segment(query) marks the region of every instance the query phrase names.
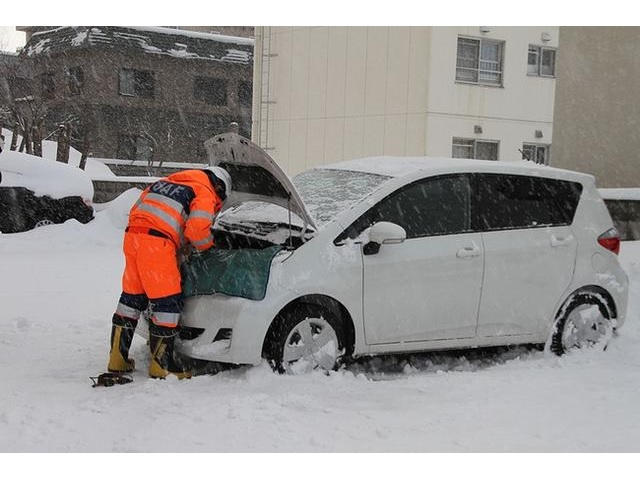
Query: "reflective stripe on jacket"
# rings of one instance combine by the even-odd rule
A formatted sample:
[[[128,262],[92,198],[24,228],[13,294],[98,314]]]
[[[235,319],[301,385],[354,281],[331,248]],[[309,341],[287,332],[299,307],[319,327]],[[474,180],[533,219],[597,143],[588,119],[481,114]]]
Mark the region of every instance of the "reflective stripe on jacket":
[[[205,250],[213,246],[213,239],[211,229],[214,217],[222,207],[222,202],[216,193],[206,173],[199,170],[187,170],[172,174],[156,182],[143,191],[139,199],[129,212],[129,226],[153,228],[162,232],[171,238],[178,248],[188,241],[198,250]]]

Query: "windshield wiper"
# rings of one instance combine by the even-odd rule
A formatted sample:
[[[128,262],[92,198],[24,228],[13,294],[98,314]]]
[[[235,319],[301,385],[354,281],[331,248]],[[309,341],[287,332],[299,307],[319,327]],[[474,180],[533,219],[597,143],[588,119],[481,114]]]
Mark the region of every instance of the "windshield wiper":
[[[241,222],[230,222],[222,220],[218,220],[218,225],[226,230],[234,229],[242,231],[246,233],[251,233],[255,231],[270,233],[280,229],[286,230],[291,229],[301,233],[303,227],[293,224],[282,222],[275,222],[253,221],[249,220]],[[309,228],[305,229],[309,231]]]

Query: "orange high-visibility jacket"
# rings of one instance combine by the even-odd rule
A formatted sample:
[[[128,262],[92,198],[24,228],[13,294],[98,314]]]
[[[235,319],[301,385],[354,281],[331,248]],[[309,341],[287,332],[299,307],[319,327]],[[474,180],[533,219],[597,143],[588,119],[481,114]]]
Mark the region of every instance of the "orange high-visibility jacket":
[[[172,239],[178,249],[188,241],[198,250],[205,250],[213,246],[213,237],[211,233],[211,228],[214,217],[222,207],[222,201],[215,191],[207,174],[199,170],[188,170],[172,174],[156,182],[143,191],[139,199],[129,212],[129,226],[155,229],[165,234]]]

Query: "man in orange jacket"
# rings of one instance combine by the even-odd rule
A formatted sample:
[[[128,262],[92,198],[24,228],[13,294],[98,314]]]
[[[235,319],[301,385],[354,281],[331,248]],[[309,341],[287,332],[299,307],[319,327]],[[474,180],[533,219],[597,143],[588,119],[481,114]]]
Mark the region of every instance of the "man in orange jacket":
[[[140,315],[150,304],[152,314],[149,329],[149,342],[151,353],[149,376],[155,378],[164,378],[170,374],[183,378],[190,378],[192,372],[174,358],[173,351],[182,305],[181,279],[177,257],[179,251],[191,245],[196,251],[202,252],[214,246],[211,228],[215,217],[232,188],[231,179],[227,171],[219,167],[209,167],[203,170],[188,170],[175,173],[156,182],[142,192],[140,197],[130,211],[123,246],[126,264],[122,280],[122,293],[112,320],[111,347],[108,365],[108,372],[124,373],[133,371],[135,364],[128,356],[134,333]]]

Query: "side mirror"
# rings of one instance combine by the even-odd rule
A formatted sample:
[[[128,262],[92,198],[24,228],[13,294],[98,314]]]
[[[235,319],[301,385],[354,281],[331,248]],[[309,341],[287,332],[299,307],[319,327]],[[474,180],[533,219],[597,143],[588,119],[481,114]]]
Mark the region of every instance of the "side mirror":
[[[372,226],[369,232],[369,242],[363,246],[363,253],[366,255],[377,254],[382,244],[394,244],[404,242],[406,238],[406,233],[405,229],[398,225],[390,222],[383,222],[385,221],[376,223]]]

